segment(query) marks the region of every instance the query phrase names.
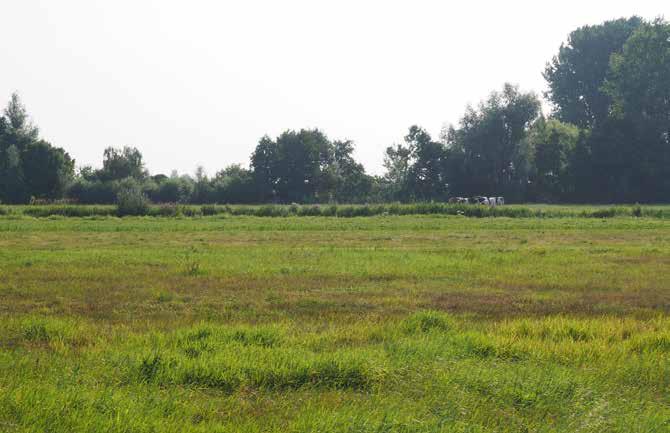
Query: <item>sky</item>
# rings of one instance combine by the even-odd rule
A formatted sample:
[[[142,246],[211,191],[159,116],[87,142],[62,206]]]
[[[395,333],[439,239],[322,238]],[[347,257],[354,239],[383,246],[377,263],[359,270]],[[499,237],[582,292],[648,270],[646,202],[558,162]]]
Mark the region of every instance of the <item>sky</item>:
[[[0,103],[4,104],[13,92],[19,92],[43,138],[67,150],[79,165],[101,166],[104,147],[136,146],[142,152],[151,173],[192,173],[201,164],[210,175],[232,163],[247,164],[258,139],[267,134],[274,138],[286,129],[319,128],[332,139],[350,139],[356,142],[355,156],[372,174],[381,174],[384,148],[402,141],[410,125],[418,124],[437,137],[444,125],[457,123],[468,104],[475,104],[508,81],[541,95],[546,88],[541,72],[572,29],[634,14],[650,19],[670,15],[668,0],[506,1],[246,0],[242,1],[166,0],[4,0],[0,21]]]

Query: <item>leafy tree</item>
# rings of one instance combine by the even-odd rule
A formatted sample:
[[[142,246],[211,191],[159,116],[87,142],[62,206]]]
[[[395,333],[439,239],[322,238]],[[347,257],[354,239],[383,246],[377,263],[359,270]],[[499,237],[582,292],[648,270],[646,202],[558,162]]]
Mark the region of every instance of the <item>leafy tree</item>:
[[[132,178],[140,180],[144,179],[148,174],[144,167],[143,158],[141,152],[136,148],[127,146],[120,149],[109,147],[104,150],[103,159],[103,168],[99,172],[99,178],[106,181],[113,180],[118,180],[128,178]]]
[[[25,203],[32,197],[53,199],[61,197],[74,172],[74,162],[63,149],[52,147],[48,142],[39,140],[39,130],[32,123],[25,107],[17,94],[13,94],[0,120],[0,201],[15,203]]]
[[[65,191],[67,185],[73,177],[74,173],[74,161],[70,157],[63,149],[52,147],[48,142],[42,141],[38,141],[28,145],[22,154],[22,164],[23,172],[27,174],[25,179],[26,185],[32,196],[39,198],[54,199],[61,197]]]
[[[0,202],[15,203],[24,203],[28,201],[30,197],[30,193],[27,188],[21,161],[21,153],[16,145],[12,144],[2,151],[0,162]]]
[[[566,44],[562,44],[557,55],[546,66],[544,76],[550,86],[547,96],[554,106],[555,115],[560,121],[572,123],[582,128],[593,127],[596,123],[607,118],[611,102],[611,96],[603,89],[609,70],[610,57],[614,54],[619,53],[627,40],[644,23],[638,16],[627,19],[620,19],[593,26],[584,26],[571,33]]]
[[[548,121],[542,118],[535,123],[529,132],[528,141],[533,154],[534,173],[531,179],[536,200],[553,202],[567,199],[573,192],[573,180],[572,165],[573,157],[579,138],[579,129],[575,126],[552,119]]]
[[[591,145],[595,164],[602,166],[602,172],[618,178],[610,187],[617,187],[613,200],[638,201],[666,201],[670,193],[670,27],[666,21],[659,19],[653,22],[644,24],[628,39],[620,53],[613,54],[611,61],[611,72],[605,90],[613,99],[612,114],[608,124],[594,130]]]
[[[211,182],[205,172],[203,167],[199,166],[196,170],[193,191],[192,195],[189,201],[196,203],[210,203],[214,201],[214,189]]]
[[[532,155],[525,139],[529,128],[537,118],[540,112],[540,101],[534,93],[523,93],[515,86],[506,83],[502,92],[493,92],[487,100],[481,103],[477,109],[468,107],[464,116],[461,120],[458,128],[451,127],[444,136],[445,143],[447,147],[447,178],[455,194],[468,196],[481,194],[488,195],[506,195],[518,201],[524,197],[530,173]]]
[[[256,199],[255,193],[256,189],[253,175],[250,170],[244,168],[238,164],[233,164],[218,172],[213,181],[213,185],[215,201],[221,203],[253,203]]]
[[[445,162],[446,152],[442,143],[433,141],[431,137],[424,129],[414,125],[410,129],[405,141],[410,152],[412,163],[408,170],[410,186],[414,198],[418,200],[425,201],[445,199],[448,191],[448,187],[445,174]]]
[[[277,180],[276,175],[278,160],[278,151],[277,144],[267,135],[262,137],[251,156],[251,165],[255,184],[258,197],[261,202],[265,202],[276,198],[276,184]]]
[[[23,151],[30,143],[38,140],[39,130],[31,121],[25,106],[22,102],[18,94],[14,93],[4,111],[5,122],[4,141],[7,147],[12,145],[16,146],[19,152]]]
[[[267,137],[262,138],[251,159],[251,164],[255,179],[263,197],[275,196],[280,202],[307,202],[328,200],[333,188],[331,173],[328,169],[333,160],[332,145],[325,135],[317,129],[311,130],[303,130],[297,131],[285,131],[274,141]]]
[[[411,158],[412,152],[409,147],[398,143],[397,145],[388,147],[386,150],[383,164],[386,171],[382,181],[385,186],[386,191],[385,195],[387,199],[405,201],[409,200],[412,196],[411,192],[410,179]]]
[[[364,166],[353,159],[354,144],[352,140],[335,140],[332,145],[333,151],[333,157],[330,169],[334,183],[333,198],[337,201],[343,203],[352,203],[365,201],[369,194],[372,184],[372,180],[365,172]]]

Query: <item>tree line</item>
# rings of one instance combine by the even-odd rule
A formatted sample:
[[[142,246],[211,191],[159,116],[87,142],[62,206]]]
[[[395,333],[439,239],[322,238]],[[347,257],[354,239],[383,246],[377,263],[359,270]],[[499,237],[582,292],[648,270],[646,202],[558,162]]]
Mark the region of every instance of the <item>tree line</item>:
[[[101,168],[82,167],[75,171],[75,162],[67,152],[40,138],[17,94],[13,95],[0,119],[0,203],[26,203],[32,200],[56,200],[64,198],[81,203],[114,203],[121,193],[133,192],[156,202],[187,203],[338,203],[446,201],[450,196],[505,196],[509,202],[666,202],[670,197],[670,24],[661,18],[649,22],[634,16],[575,29],[546,66],[543,74],[549,86],[544,96],[552,108],[546,117],[542,112],[540,96],[508,83],[475,106],[468,106],[458,123],[444,128],[439,137],[433,137],[423,128],[411,125],[403,142],[385,149],[383,176],[371,176],[353,156],[354,144],[351,140],[331,140],[319,129],[288,130],[275,138],[262,137],[251,155],[248,168],[231,164],[210,178],[200,167],[194,175],[151,175],[146,169],[141,151],[132,147],[105,149]]]

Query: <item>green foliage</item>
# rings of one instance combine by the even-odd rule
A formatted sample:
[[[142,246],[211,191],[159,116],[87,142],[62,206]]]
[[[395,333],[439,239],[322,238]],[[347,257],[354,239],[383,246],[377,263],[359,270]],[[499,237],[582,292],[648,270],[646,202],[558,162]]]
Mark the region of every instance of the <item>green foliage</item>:
[[[642,217],[660,219],[670,219],[670,209],[664,206],[617,206],[613,207],[593,206],[528,206],[514,205],[492,208],[487,206],[435,203],[360,205],[275,205],[249,206],[211,205],[202,206],[169,204],[150,205],[147,201],[147,209],[141,214],[157,217],[215,217],[219,219],[227,215],[236,216],[275,217],[285,218],[294,216],[303,217],[337,217],[341,218],[414,215],[446,215],[475,218],[572,218],[576,217],[585,218]],[[115,206],[100,205],[96,206],[59,204],[61,205],[40,205],[0,207],[0,215],[8,215],[13,218],[22,215],[34,217],[48,217],[52,216],[75,217],[112,216],[118,214]]]
[[[73,175],[74,169],[74,160],[62,149],[53,147],[45,141],[39,139],[39,131],[31,122],[26,109],[17,94],[13,94],[4,112],[4,116],[0,116],[0,202],[9,203],[28,203],[32,197],[43,199],[54,199],[62,197],[66,187]]]
[[[574,172],[574,157],[579,137],[579,130],[575,126],[552,119],[546,121],[542,119],[533,125],[527,139],[533,156],[534,172],[531,178],[532,189],[535,195],[535,199],[542,202],[559,202],[570,198],[579,186],[575,183]]]
[[[567,43],[561,45],[559,52],[546,67],[544,74],[550,89],[547,95],[554,106],[556,117],[561,121],[571,123],[583,128],[589,128],[606,119],[609,115],[611,99],[603,87],[609,74],[609,63],[612,55],[620,52],[628,39],[644,22],[638,17],[609,21],[597,25],[581,27],[570,34]]]
[[[146,177],[147,173],[144,167],[143,159],[142,155],[138,149],[127,146],[121,149],[109,147],[104,150],[103,161],[103,168],[96,174],[102,181],[119,180],[128,178],[141,179]]]
[[[468,196],[482,195],[493,196],[506,196],[508,200],[520,201],[525,195],[530,173],[531,153],[526,141],[527,131],[540,114],[540,101],[534,93],[524,93],[514,86],[506,84],[501,92],[494,92],[475,109],[469,107],[458,128],[450,127],[445,136],[446,144],[449,150],[447,159],[449,185],[455,195]]]
[[[118,216],[131,216],[146,215],[149,211],[149,200],[148,198],[137,185],[130,183],[127,185],[122,187],[117,194],[117,212]]]
[[[333,204],[446,202],[450,197],[505,196],[507,203],[535,202],[592,203],[643,203],[666,202],[670,192],[670,133],[668,129],[670,86],[667,71],[670,67],[669,24],[664,20],[645,21],[638,16],[575,29],[543,71],[550,89],[546,95],[554,107],[549,119],[540,116],[540,102],[536,94],[523,92],[509,83],[475,107],[468,107],[458,124],[443,130],[438,141],[417,124],[410,127],[403,143],[386,148],[383,176],[370,176],[354,157],[354,143],[350,140],[331,140],[319,129],[286,130],[276,138],[262,137],[251,156],[249,168],[234,163],[209,178],[200,166],[194,175],[149,176],[140,150],[130,147],[105,149],[101,168],[83,167],[73,176],[74,162],[65,151],[41,140],[18,96],[14,94],[0,119],[0,203],[21,203],[67,199],[83,204],[112,204],[128,179],[133,179],[148,198],[157,203],[192,204]],[[245,211],[263,216],[312,215],[364,216],[378,213],[372,208],[279,208]],[[499,211],[464,208],[457,211],[466,215],[498,215]],[[175,215],[170,207],[156,210],[157,215]],[[180,213],[199,216],[200,212],[185,206]]]

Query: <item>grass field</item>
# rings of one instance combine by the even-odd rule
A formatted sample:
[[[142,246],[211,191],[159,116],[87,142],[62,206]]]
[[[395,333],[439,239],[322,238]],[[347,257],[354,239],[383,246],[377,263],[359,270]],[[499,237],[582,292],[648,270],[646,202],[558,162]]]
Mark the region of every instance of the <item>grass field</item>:
[[[298,216],[277,218],[226,215],[192,218],[116,217],[67,217],[31,218],[12,211],[0,221],[0,432],[655,432],[670,431],[670,219],[651,217],[470,218],[442,215],[343,218]]]

